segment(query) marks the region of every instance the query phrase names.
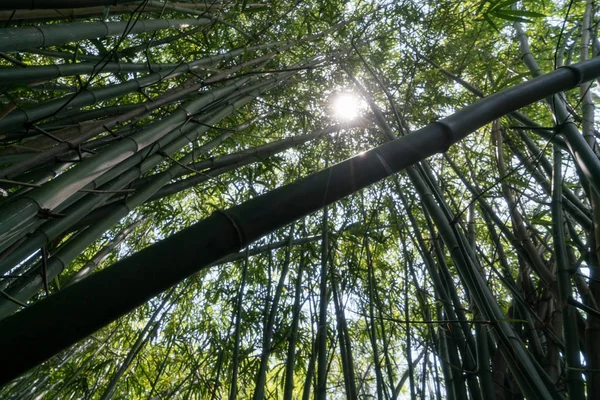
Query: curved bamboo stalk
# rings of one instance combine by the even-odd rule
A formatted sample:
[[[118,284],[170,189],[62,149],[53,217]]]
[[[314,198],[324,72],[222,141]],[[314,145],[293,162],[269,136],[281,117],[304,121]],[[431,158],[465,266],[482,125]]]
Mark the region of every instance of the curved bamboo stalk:
[[[86,160],[76,168],[72,169],[38,189],[32,191],[8,205],[3,210],[9,214],[16,215],[9,210],[22,210],[15,213],[21,216],[21,222],[8,230],[12,231],[21,229],[25,223],[35,216],[38,211],[31,208],[35,202],[41,208],[54,209],[73,193],[72,191],[84,186],[99,176],[104,174],[111,168],[156,142],[177,128],[184,125],[187,120],[201,108],[224,96],[230,94],[249,80],[247,77],[222,88],[209,92],[205,95],[182,106],[158,123],[152,124],[147,128],[109,146],[96,156]],[[14,221],[5,221],[9,224]]]

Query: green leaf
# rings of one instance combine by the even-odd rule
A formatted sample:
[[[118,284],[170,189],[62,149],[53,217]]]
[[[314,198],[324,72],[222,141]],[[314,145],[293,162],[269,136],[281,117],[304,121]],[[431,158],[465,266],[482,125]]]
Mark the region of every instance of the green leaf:
[[[496,17],[506,20],[510,21],[519,22],[531,23],[534,21],[525,18],[519,17],[518,17],[504,13],[503,10],[495,10],[490,13]]]
[[[501,82],[502,83],[507,71],[507,69],[505,68],[503,69],[502,69],[496,78],[493,85],[491,89],[494,91],[501,86]]]
[[[500,33],[500,31],[496,24],[494,23],[487,13],[485,14],[483,14],[484,19],[499,33]]]
[[[504,14],[515,16],[527,17],[538,18],[546,17],[546,15],[540,13],[529,11],[520,10],[504,9],[499,9],[494,11],[500,12]]]

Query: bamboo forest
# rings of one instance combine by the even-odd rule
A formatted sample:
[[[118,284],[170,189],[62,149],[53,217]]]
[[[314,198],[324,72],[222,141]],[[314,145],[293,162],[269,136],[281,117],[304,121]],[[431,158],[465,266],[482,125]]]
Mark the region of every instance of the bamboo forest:
[[[448,399],[453,400],[600,399],[600,125],[600,40],[600,3],[587,0],[0,0],[0,399]]]

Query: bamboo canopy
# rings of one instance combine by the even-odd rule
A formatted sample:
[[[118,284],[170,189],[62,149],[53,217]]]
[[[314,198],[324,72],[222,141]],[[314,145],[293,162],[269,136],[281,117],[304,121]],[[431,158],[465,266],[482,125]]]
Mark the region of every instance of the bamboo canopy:
[[[158,399],[163,398],[368,398],[531,399],[600,398],[600,158],[596,112],[600,74],[597,9],[593,2],[490,2],[482,0],[435,2],[263,2],[143,1],[92,1],[4,2],[0,11],[0,255],[0,398]]]
[[[512,111],[556,93],[572,88],[578,84],[600,77],[600,58],[564,68],[484,99],[448,117],[403,137],[361,154],[288,186],[275,190],[232,209],[221,211],[189,228],[138,253],[117,263],[111,267],[38,303],[22,312],[0,321],[0,341],[12,345],[2,353],[0,361],[12,364],[12,369],[2,376],[5,382],[43,361],[57,352],[81,339],[204,267],[231,253],[238,251],[263,236],[294,221],[434,154],[447,151],[448,147],[482,126]],[[600,184],[590,175],[595,190],[600,191]],[[24,354],[36,357],[30,360]],[[484,315],[492,320],[493,315]]]

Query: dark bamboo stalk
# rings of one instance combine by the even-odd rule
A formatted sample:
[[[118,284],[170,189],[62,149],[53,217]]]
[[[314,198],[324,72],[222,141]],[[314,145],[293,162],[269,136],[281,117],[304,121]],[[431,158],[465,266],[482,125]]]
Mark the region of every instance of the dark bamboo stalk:
[[[265,395],[266,376],[267,372],[269,358],[271,351],[272,340],[274,333],[274,329],[275,319],[287,274],[289,269],[292,243],[293,241],[293,227],[289,237],[284,260],[282,267],[278,284],[272,301],[268,313],[266,322],[264,326],[263,345],[259,368],[256,378],[256,384],[253,398],[256,400],[262,400]]]
[[[238,390],[238,385],[237,378],[238,380],[239,361],[241,326],[241,314],[243,307],[243,298],[246,281],[248,266],[248,254],[246,254],[246,259],[244,260],[240,285],[237,297],[236,308],[234,342],[232,360],[231,387],[230,385],[229,399],[234,400],[237,398]]]
[[[76,8],[99,6],[115,6],[120,4],[137,2],[140,0],[79,0],[75,1],[71,0],[12,0],[4,0],[0,6],[0,9],[4,10],[23,9],[29,9],[33,10],[38,9]]]
[[[294,390],[294,371],[296,351],[296,345],[298,340],[299,332],[298,332],[301,307],[302,281],[302,276],[306,261],[305,254],[303,251],[301,254],[296,277],[294,301],[292,311],[293,313],[291,326],[288,341],[288,345],[286,362],[284,390],[283,400],[291,400]]]
[[[315,398],[319,400],[325,400],[327,387],[327,335],[328,325],[327,321],[328,307],[328,288],[327,288],[329,248],[328,225],[328,208],[326,205],[323,211],[322,230],[321,263],[319,293],[319,319],[317,334],[318,362],[317,363],[317,388]]]

